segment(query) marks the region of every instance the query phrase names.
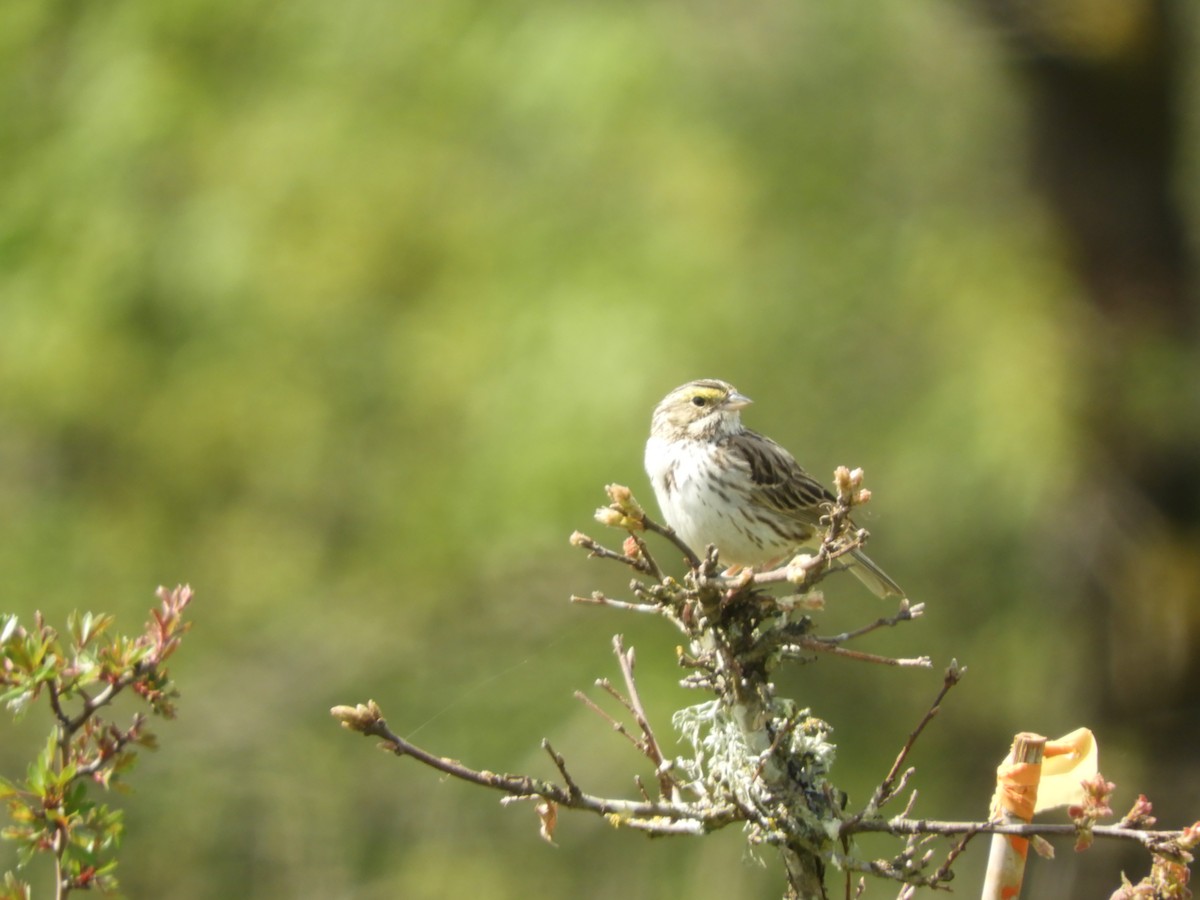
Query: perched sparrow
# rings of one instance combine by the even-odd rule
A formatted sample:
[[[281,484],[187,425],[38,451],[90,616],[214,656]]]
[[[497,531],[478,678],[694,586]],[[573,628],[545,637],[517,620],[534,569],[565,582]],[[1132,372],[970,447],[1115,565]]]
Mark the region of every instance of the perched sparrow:
[[[836,498],[799,466],[781,445],[741,425],[740,410],[752,402],[724,380],[707,379],[690,382],[670,392],[655,408],[644,463],[666,521],[684,542],[701,554],[708,544],[716,545],[722,562],[730,566],[755,567],[784,560],[804,547],[819,543],[819,520]],[[849,556],[852,571],[879,597],[905,596],[900,587],[857,548]]]

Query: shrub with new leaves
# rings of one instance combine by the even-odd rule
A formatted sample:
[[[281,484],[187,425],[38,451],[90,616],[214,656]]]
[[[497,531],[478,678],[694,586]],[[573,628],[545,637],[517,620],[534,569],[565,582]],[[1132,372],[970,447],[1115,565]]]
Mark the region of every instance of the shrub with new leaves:
[[[21,869],[42,853],[54,859],[56,898],[66,897],[73,889],[96,889],[109,894],[117,889],[115,852],[123,829],[121,812],[95,799],[91,784],[104,789],[116,787],[136,759],[136,747],[155,749],[155,736],[145,728],[147,715],[138,710],[124,726],[99,714],[127,689],[142,699],[153,715],[173,718],[176,691],[165,666],[191,624],[182,617],[194,594],[189,587],[158,588],[160,602],[140,635],[131,638],[114,632],[114,617],[105,614],[71,613],[64,636],[47,624],[39,611],[30,627],[22,626],[15,615],[0,616],[0,703],[17,719],[44,699],[52,718],[52,728],[44,746],[29,765],[24,779],[0,778],[0,797],[6,804],[10,822],[0,836],[18,845],[18,864]],[[0,888],[0,900],[28,900],[31,888],[13,872],[6,872]]]

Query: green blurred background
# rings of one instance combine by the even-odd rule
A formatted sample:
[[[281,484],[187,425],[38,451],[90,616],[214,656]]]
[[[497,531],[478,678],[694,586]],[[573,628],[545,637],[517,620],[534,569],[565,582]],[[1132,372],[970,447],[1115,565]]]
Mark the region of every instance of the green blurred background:
[[[398,732],[477,767],[553,775],[538,742],[550,737],[587,789],[628,793],[639,759],[570,694],[615,671],[609,638],[619,631],[637,648],[645,699],[665,738],[672,709],[699,699],[679,689],[667,625],[567,603],[570,593],[625,592],[627,577],[567,546],[572,529],[588,530],[605,482],[625,482],[651,503],[640,459],[651,408],[669,388],[695,377],[726,377],[757,401],[745,416],[826,479],[838,463],[867,469],[873,556],[929,610],[921,623],[862,642],[872,652],[933,656],[934,672],[881,669],[826,658],[781,674],[781,686],[836,727],[839,783],[860,803],[883,774],[954,656],[970,671],[913,757],[921,816],[977,819],[986,813],[994,768],[1017,730],[1056,735],[1091,724],[1122,808],[1144,789],[1171,826],[1199,817],[1200,383],[1195,327],[1196,11],[1174,2],[727,4],[700,2],[122,2],[84,5],[8,0],[0,9],[0,609],[61,620],[70,609],[109,610],[134,631],[160,584],[193,584],[195,628],[175,662],[181,712],[133,775],[120,877],[131,898],[776,897],[782,883],[772,855],[748,859],[739,832],[655,843],[584,816],[563,815],[554,849],[538,839],[534,811],[388,757],[336,726],[327,708],[375,697]],[[1034,863],[1029,897],[1108,896],[1123,865],[1140,878],[1145,860],[1104,845],[1077,859],[1064,845],[1055,864]],[[882,612],[855,581],[834,580],[822,628],[853,628]],[[47,722],[0,723],[0,772],[18,774]],[[977,891],[983,843],[960,864],[960,894]]]

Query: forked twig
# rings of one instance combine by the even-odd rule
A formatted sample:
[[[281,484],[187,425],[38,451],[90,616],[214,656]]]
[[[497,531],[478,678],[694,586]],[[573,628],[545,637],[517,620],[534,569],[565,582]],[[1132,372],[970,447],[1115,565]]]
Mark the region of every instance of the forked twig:
[[[587,550],[592,557],[613,560],[628,566],[641,573],[662,577],[657,565],[648,559],[641,556],[632,556],[609,549],[582,532],[576,531],[571,535],[570,540],[572,544]]]
[[[901,772],[914,745],[926,727],[938,714],[942,702],[951,689],[958,684],[966,670],[958,665],[957,660],[952,660],[945,672],[942,686],[932,703],[914,729],[908,736],[892,766],[874,792],[865,809],[850,821],[859,821],[866,817],[872,816],[900,790],[907,781],[907,776],[901,776]]]
[[[634,674],[635,658],[634,650],[625,648],[622,636],[618,634],[613,637],[613,647],[624,681],[626,694],[622,694],[606,679],[597,680],[597,685],[614,697],[631,715],[641,731],[642,738],[636,738],[617,720],[580,692],[576,692],[576,696],[610,723],[614,730],[626,737],[653,764],[662,796],[667,797],[676,796],[679,786],[671,774],[669,763],[664,756],[656,736],[651,726],[638,690]]]

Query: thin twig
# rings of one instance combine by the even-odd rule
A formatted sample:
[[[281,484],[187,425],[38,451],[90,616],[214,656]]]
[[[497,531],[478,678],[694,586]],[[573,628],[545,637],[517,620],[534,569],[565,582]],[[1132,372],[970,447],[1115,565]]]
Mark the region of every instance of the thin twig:
[[[940,705],[951,689],[959,683],[965,670],[959,666],[956,660],[952,660],[944,674],[943,683],[934,700],[905,742],[891,768],[876,790],[868,806],[871,813],[890,800],[897,790],[903,790],[902,786],[896,786],[896,780],[898,775],[904,766],[908,756],[916,742],[924,730],[940,711]]]
[[[562,777],[569,793],[573,796],[582,796],[583,793],[567,769],[564,757],[554,749],[548,739],[543,739],[542,746],[551,758]]]
[[[618,720],[601,707],[589,697],[581,691],[575,691],[574,696],[609,723],[612,730],[626,738],[636,748],[641,749],[638,739]],[[619,697],[605,678],[596,681],[597,686],[607,690],[615,696]]]
[[[130,743],[137,739],[139,730],[145,722],[145,716],[138,712],[134,715],[131,727],[123,732],[113,728],[115,735],[112,745],[103,752],[98,754],[91,762],[78,765],[73,776],[73,780],[88,778],[112,763],[112,758],[123,750]]]
[[[645,560],[649,568],[649,574],[658,581],[661,582],[664,578],[664,574],[660,567],[650,552],[646,543],[642,537],[636,533],[631,533],[631,538],[636,544],[641,555]]]
[[[634,675],[635,657],[633,648],[625,650],[622,635],[614,635],[613,645],[625,683],[628,694],[628,706],[644,737],[639,746],[654,765],[663,796],[672,796],[677,786],[670,772],[658,741],[651,727],[638,691]]]
[[[781,647],[781,653],[784,658],[797,658],[802,655],[799,651],[801,649],[831,654],[864,662],[900,667],[930,668],[932,664],[930,658],[926,656],[910,658],[895,658],[853,650],[830,644],[820,639],[809,637],[796,638],[794,644]]]
[[[438,756],[394,733],[382,717],[358,723],[353,729],[363,734],[382,738],[385,749],[399,757],[408,757],[456,779],[502,792],[513,798],[538,797],[558,804],[563,807],[587,811],[606,816],[613,824],[626,825],[657,834],[700,834],[744,819],[741,813],[732,803],[691,803],[662,800],[654,801],[635,801],[597,796],[565,786],[523,775],[503,774],[474,769],[457,760]]]
[[[831,552],[824,557],[820,557],[820,550],[811,558],[815,561],[822,558],[823,564],[819,565],[811,561],[805,569],[811,574],[804,580],[804,586],[811,589],[828,575],[849,570],[851,565],[835,561],[854,548],[850,548]],[[791,582],[792,569],[786,564],[763,572],[756,572],[750,582],[751,586],[766,586]]]
[[[589,597],[572,595],[570,601],[574,603],[603,606],[633,612],[647,614],[662,614],[662,608],[656,605],[635,603],[628,601],[615,600],[606,596],[599,592],[595,592]]]
[[[84,699],[82,708],[78,714],[67,723],[66,728],[72,732],[76,731],[86,723],[98,710],[111,702],[115,696],[153,668],[155,664],[148,664],[144,661],[135,667],[132,671],[128,671],[115,680],[110,682],[97,694],[93,697],[81,689],[76,690]]]
[[[632,557],[607,548],[588,536],[576,531],[571,538],[572,543],[587,550],[592,557],[613,560],[629,566],[639,572],[653,575],[657,567],[653,566],[644,559],[637,557]]]
[[[813,636],[812,639],[830,644],[838,644],[847,642],[884,627],[893,627],[902,622],[909,621],[921,616],[924,611],[924,602],[909,606],[907,599],[902,599],[900,608],[896,614],[892,616],[879,618],[874,622],[855,630],[836,635],[824,636]]]
[[[954,863],[965,850],[968,844],[979,832],[975,830],[970,830],[964,834],[951,848],[941,866],[931,875],[931,882],[935,885],[948,880],[951,876],[951,870]]]
[[[47,682],[47,688],[50,705],[56,718],[65,731],[71,727],[71,717],[67,715],[62,706],[57,686],[54,680],[52,679]]]
[[[677,536],[673,529],[659,524],[644,514],[640,520],[645,530],[662,536],[672,543],[676,548],[682,552],[691,570],[699,570],[703,562],[692,549]]]
[[[960,822],[895,817],[886,819],[881,818],[851,819],[843,822],[842,831],[849,834],[886,832],[892,834],[933,834],[945,836],[985,834],[999,834],[1029,837],[1077,836],[1079,829],[1073,824],[1039,823],[1008,824],[997,822]],[[1111,826],[1095,825],[1091,830],[1098,837],[1137,842],[1152,852],[1168,854],[1172,852],[1172,845],[1186,836],[1184,830],[1154,831]]]

